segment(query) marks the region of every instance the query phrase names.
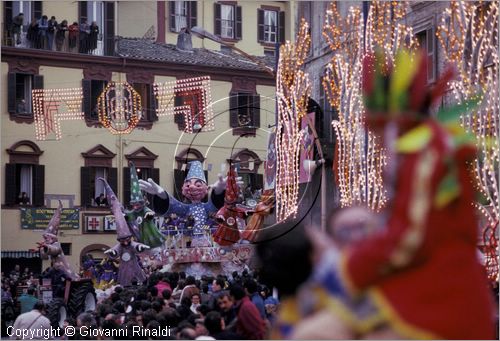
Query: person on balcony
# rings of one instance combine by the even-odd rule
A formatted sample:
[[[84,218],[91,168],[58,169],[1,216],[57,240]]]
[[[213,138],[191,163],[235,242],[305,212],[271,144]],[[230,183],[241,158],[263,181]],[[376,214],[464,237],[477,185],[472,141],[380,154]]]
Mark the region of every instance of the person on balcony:
[[[48,50],[52,50],[53,49],[53,45],[54,37],[56,30],[56,28],[58,25],[57,21],[55,16],[51,16],[51,18],[48,22],[47,36]]]
[[[38,34],[39,26],[37,19],[33,19],[30,24],[27,31],[27,37],[26,37],[29,42],[28,46],[31,48],[38,48],[39,42],[39,38]]]
[[[82,21],[79,27],[79,44],[80,42],[79,48],[79,52],[82,53],[87,53],[88,51],[88,42],[90,30],[89,32],[89,26],[86,19],[82,19]]]
[[[13,18],[12,27],[12,34],[15,44],[16,45],[22,44],[21,43],[21,38],[22,28],[24,21],[24,15],[23,13],[19,13],[18,15]]]
[[[47,42],[48,26],[48,17],[44,14],[41,19],[40,19],[38,23],[38,27],[39,43],[37,48],[42,49],[46,48],[48,46]]]
[[[62,51],[62,50],[66,36],[66,32],[68,31],[68,24],[67,20],[63,20],[57,27],[56,35],[55,36],[56,50],[58,51]]]
[[[93,21],[90,26],[89,30],[89,34],[88,41],[89,42],[88,49],[88,53],[92,54],[94,52],[93,51],[97,49],[97,44],[99,32],[99,28],[96,22],[97,21]]]
[[[68,27],[69,35],[69,46],[70,52],[74,52],[73,49],[75,49],[77,45],[77,42],[79,38],[79,26],[77,22],[73,22],[73,24]]]

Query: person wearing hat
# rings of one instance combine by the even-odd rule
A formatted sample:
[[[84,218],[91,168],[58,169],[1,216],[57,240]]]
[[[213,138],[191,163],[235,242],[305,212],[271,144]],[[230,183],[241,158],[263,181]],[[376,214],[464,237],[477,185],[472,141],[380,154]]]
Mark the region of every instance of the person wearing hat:
[[[156,226],[154,220],[155,212],[145,205],[146,203],[140,189],[136,169],[134,164],[130,162],[130,182],[131,186],[130,203],[133,209],[126,212],[126,220],[132,230],[136,232],[135,236],[139,242],[147,245],[152,248],[160,247],[164,245],[165,239]]]
[[[120,263],[118,271],[117,281],[122,286],[130,286],[135,279],[138,282],[143,282],[146,280],[146,276],[139,263],[138,253],[142,252],[150,248],[150,247],[144,244],[136,242],[131,239],[133,235],[123,215],[123,208],[121,204],[118,200],[114,192],[105,179],[99,178],[104,184],[108,201],[115,219],[118,243],[110,249],[104,252],[107,255],[112,259],[119,259]]]
[[[41,257],[44,259],[50,258],[52,262],[52,267],[56,270],[63,272],[66,276],[72,280],[78,279],[79,275],[72,270],[67,260],[66,259],[60,243],[57,236],[61,219],[62,205],[61,201],[59,201],[59,205],[49,223],[47,228],[42,235],[44,240],[43,242],[37,242]]]
[[[204,232],[203,228],[210,214],[216,212],[224,203],[224,191],[226,188],[226,181],[221,174],[218,180],[212,187],[212,192],[208,202],[202,202],[203,198],[207,195],[209,188],[203,170],[201,161],[191,161],[189,164],[189,170],[182,188],[182,195],[191,202],[186,204],[179,201],[165,191],[162,187],[155,183],[152,179],[145,180],[139,180],[139,185],[141,189],[150,194],[154,194],[154,206],[158,213],[165,216],[175,213],[180,217],[193,216],[195,221],[193,229],[193,234],[191,246],[211,246],[211,243]],[[237,185],[241,183],[240,179],[237,179]]]

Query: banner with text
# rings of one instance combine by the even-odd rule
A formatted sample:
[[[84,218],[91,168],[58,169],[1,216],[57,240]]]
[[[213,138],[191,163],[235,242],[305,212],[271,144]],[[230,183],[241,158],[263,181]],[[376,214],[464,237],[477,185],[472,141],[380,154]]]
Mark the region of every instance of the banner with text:
[[[48,224],[56,209],[48,208],[20,208],[21,214],[21,229],[42,230],[47,229]],[[61,214],[61,221],[59,227],[60,230],[66,230],[79,229],[80,223],[80,210],[77,208],[63,208]]]

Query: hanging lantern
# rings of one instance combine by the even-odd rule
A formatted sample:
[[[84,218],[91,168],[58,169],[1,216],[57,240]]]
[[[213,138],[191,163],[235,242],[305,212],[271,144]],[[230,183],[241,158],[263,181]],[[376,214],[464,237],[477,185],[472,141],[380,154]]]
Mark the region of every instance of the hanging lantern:
[[[110,82],[102,92],[98,99],[98,108],[99,122],[113,134],[129,134],[137,125],[142,115],[141,97],[128,82]]]

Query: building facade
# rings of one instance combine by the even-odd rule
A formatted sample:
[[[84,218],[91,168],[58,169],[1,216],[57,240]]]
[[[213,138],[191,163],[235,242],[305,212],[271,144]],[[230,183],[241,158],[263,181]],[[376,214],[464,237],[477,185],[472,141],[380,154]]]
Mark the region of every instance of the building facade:
[[[189,160],[203,161],[209,183],[214,183],[228,160],[237,165],[246,184],[254,191],[262,188],[262,179],[269,129],[275,122],[275,78],[263,69],[262,65],[274,66],[275,47],[282,41],[294,36],[294,2],[173,1],[146,2],[90,1],[76,2],[44,1],[8,1],[2,3],[2,99],[1,103],[2,195],[1,229],[2,237],[2,267],[7,271],[17,263],[39,272],[49,264],[42,263],[35,252],[28,252],[41,238],[40,226],[29,219],[45,219],[48,213],[43,209],[55,207],[60,199],[73,221],[62,227],[59,238],[72,266],[78,270],[83,255],[90,253],[100,259],[102,252],[116,242],[116,235],[108,218],[109,208],[97,206],[95,200],[103,190],[97,177],[105,177],[123,202],[127,204],[129,193],[129,161],[134,162],[142,179],[152,178],[168,191],[177,196]],[[111,81],[129,83],[141,97],[140,120],[130,134],[112,134],[99,119],[99,97]],[[47,123],[49,135],[39,138],[32,103],[32,89],[80,89],[83,119]],[[200,123],[205,125],[207,107],[199,108],[201,92],[192,89],[177,93],[170,106],[181,107],[187,110],[164,116],[156,114],[160,104],[154,93],[154,85],[183,79],[209,76],[214,130],[198,128]],[[58,29],[40,34],[40,24],[36,36],[28,24],[44,16],[79,24],[79,37],[71,42],[69,30],[57,39]],[[197,25],[222,39],[223,45],[191,35],[184,30]],[[64,110],[55,103],[45,99],[44,112]],[[254,56],[251,60],[232,51],[232,45]],[[81,23],[97,23],[98,33]],[[25,204],[17,197],[26,191],[28,199]],[[183,34],[182,44],[176,45],[179,33]],[[53,133],[59,130],[62,134],[60,139]],[[60,96],[68,96],[69,90]]]

